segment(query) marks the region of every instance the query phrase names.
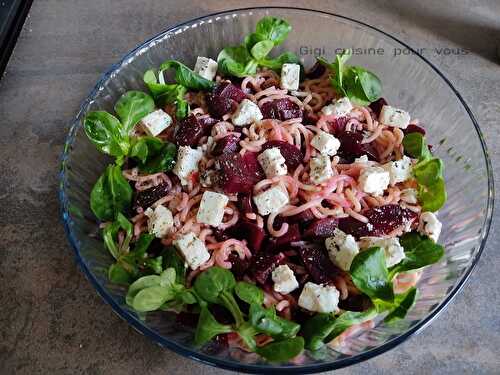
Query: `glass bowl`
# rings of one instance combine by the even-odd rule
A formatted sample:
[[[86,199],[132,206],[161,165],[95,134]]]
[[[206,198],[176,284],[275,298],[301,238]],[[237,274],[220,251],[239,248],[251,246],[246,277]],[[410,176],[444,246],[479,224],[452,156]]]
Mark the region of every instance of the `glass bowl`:
[[[274,371],[301,373],[325,371],[353,364],[389,350],[424,328],[446,307],[464,284],[478,260],[483,249],[490,225],[494,198],[492,171],[483,137],[477,123],[462,97],[440,71],[427,60],[401,41],[367,24],[341,16],[313,10],[277,7],[241,9],[214,14],[189,21],[169,29],[140,45],[107,71],[83,103],[71,127],[63,153],[60,177],[60,198],[65,228],[80,267],[102,297],[129,324],[158,344],[185,356],[226,369],[259,373]],[[294,51],[300,56],[306,67],[311,66],[319,54],[331,60],[339,48],[354,48],[353,64],[364,66],[378,75],[383,83],[383,95],[391,103],[407,110],[424,124],[434,151],[444,161],[449,200],[438,216],[444,225],[440,241],[446,246],[446,255],[442,261],[426,269],[419,283],[421,295],[415,306],[404,320],[390,327],[382,323],[349,339],[339,348],[329,348],[319,356],[306,354],[303,363],[269,364],[253,355],[211,348],[199,349],[192,346],[192,331],[179,324],[173,314],[150,314],[143,322],[124,304],[124,289],[108,283],[106,271],[112,260],[99,238],[97,223],[89,208],[89,195],[91,188],[109,160],[87,140],[82,127],[82,120],[88,111],[100,109],[111,111],[116,100],[128,89],[144,89],[142,73],[152,67],[158,67],[165,59],[177,59],[192,67],[198,55],[215,57],[223,47],[237,44],[254,28],[257,21],[266,14],[287,19],[294,28],[281,49]]]

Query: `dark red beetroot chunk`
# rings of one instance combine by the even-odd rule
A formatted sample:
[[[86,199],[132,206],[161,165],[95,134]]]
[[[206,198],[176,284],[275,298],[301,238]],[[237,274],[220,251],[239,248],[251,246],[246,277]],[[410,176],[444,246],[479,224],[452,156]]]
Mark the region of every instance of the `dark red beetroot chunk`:
[[[221,155],[221,154],[238,152],[240,148],[239,144],[240,138],[238,135],[230,134],[221,139],[216,142],[215,146],[212,151],[212,155],[217,156]]]
[[[369,222],[365,223],[359,221],[351,217],[343,218],[339,219],[339,229],[358,238],[366,236],[376,236],[376,237],[388,234],[403,225],[411,224],[419,216],[414,212],[403,208],[398,205],[391,204],[388,205],[372,208],[365,212],[364,215],[368,218]]]
[[[225,81],[217,85],[213,91],[213,95],[230,99],[235,101],[239,103],[248,96],[244,93],[240,88],[229,82]]]
[[[278,99],[264,103],[260,108],[264,119],[278,119],[284,121],[293,118],[302,118],[303,114],[301,109],[299,105],[286,98]]]
[[[247,240],[248,247],[254,254],[260,250],[266,234],[265,234],[264,230],[252,222],[241,220],[234,226],[228,230],[229,234],[233,237],[237,239],[243,240]]]
[[[299,253],[304,264],[314,282],[320,284],[333,282],[334,278],[339,272],[339,271],[330,260],[325,250],[318,245],[312,244],[298,246]]]
[[[254,153],[248,152],[243,157],[238,153],[229,153],[221,155],[217,160],[216,165],[218,169],[218,185],[227,193],[240,193],[238,192],[251,193],[254,184],[265,177]]]
[[[266,250],[273,252],[286,246],[293,242],[300,241],[302,236],[298,224],[290,224],[287,232],[283,236],[276,238],[270,240],[267,245]]]
[[[384,105],[388,105],[387,101],[383,98],[380,98],[376,101],[371,103],[369,106],[375,114],[378,117],[380,114],[381,110]]]
[[[209,133],[211,128],[216,121],[213,119],[204,119],[201,121],[193,114],[192,114],[179,122],[176,127],[176,130],[174,135],[175,143],[180,146],[189,146],[193,147],[197,145],[200,139],[205,135]]]
[[[228,258],[228,261],[232,263],[231,271],[238,280],[242,279],[250,265],[250,260],[246,259],[241,259],[237,253],[231,253]]]
[[[305,111],[303,117],[303,124],[308,125],[315,125],[317,122],[319,118],[319,116],[314,113],[310,111]]]
[[[168,194],[170,185],[166,183],[164,183],[157,186],[141,191],[137,191],[134,195],[134,199],[133,208],[136,209],[139,207],[145,209],[151,206],[155,202],[161,198]]]
[[[345,133],[345,129],[347,122],[348,124],[349,118],[347,117],[338,117],[334,119],[327,122],[328,128],[330,133],[334,134],[337,138],[338,137],[344,133]]]
[[[337,137],[341,144],[337,154],[342,158],[344,162],[352,163],[354,159],[366,154],[370,160],[374,160],[378,161],[378,154],[375,148],[372,144],[368,143],[363,144],[362,141],[364,137],[362,132],[343,132],[337,135]]]
[[[403,130],[404,134],[417,133],[419,133],[425,136],[426,132],[423,128],[417,125],[413,124],[409,124],[407,128]]]
[[[325,238],[333,236],[335,228],[338,228],[338,223],[339,225],[338,219],[334,218],[323,218],[325,219],[320,219],[313,222],[308,226],[304,233],[304,237],[309,238]]]
[[[305,224],[315,219],[316,218],[310,209],[305,210],[299,213],[299,214],[288,217],[287,218],[288,222],[293,223]]]
[[[280,152],[284,158],[286,164],[289,169],[294,169],[303,162],[303,156],[301,151],[295,146],[284,141],[274,140],[273,141],[269,141],[263,144],[262,149],[263,150],[276,147],[279,148]]]
[[[236,107],[237,104],[231,99],[219,96],[216,96],[212,94],[208,94],[206,98],[207,105],[210,115],[220,119],[226,114],[233,111]]]
[[[251,266],[251,270],[257,282],[261,284],[265,284],[274,269],[278,266],[283,263],[285,259],[285,255],[282,253],[274,254],[264,253],[260,253],[251,258],[254,260]]]
[[[325,73],[326,69],[326,67],[322,64],[317,61],[306,73],[305,76],[308,79],[315,79],[319,78]]]

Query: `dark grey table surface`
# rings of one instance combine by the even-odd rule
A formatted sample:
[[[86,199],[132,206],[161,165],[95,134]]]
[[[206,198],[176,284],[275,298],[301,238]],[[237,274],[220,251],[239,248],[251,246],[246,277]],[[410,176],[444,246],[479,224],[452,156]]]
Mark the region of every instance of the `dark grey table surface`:
[[[134,331],[103,302],[77,268],[59,218],[57,194],[58,161],[70,121],[102,72],[140,42],[181,21],[219,10],[255,5],[285,5],[284,1],[248,1],[86,0],[35,0],[0,87],[0,286],[0,373],[101,374],[212,374],[225,372],[186,359],[158,347]],[[423,0],[414,2],[381,0],[310,1],[293,1],[295,6],[332,11],[370,23],[418,48],[426,48],[424,54],[446,74],[471,106],[484,132],[497,177],[499,176],[500,158],[497,145],[500,140],[500,64],[495,50],[500,44],[500,2],[496,0]],[[500,237],[495,221],[484,254],[467,285],[445,312],[422,333],[395,349],[371,360],[337,372],[361,374],[395,373],[416,374],[481,373],[500,374],[500,298],[499,286],[500,262],[498,252]],[[466,53],[458,56],[439,54],[440,48],[464,48]]]

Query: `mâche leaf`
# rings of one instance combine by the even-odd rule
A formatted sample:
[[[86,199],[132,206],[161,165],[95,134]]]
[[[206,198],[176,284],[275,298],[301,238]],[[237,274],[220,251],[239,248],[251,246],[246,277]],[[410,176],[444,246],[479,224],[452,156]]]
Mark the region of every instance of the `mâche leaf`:
[[[196,90],[210,90],[216,85],[213,81],[205,79],[180,62],[175,60],[168,60],[161,64],[160,69],[162,73],[172,68],[175,72],[175,79],[177,83],[189,89]]]
[[[264,298],[264,293],[260,288],[253,284],[243,281],[236,283],[235,292],[239,299],[249,304],[253,304],[262,305]]]
[[[189,105],[184,97],[187,91],[186,87],[180,84],[170,84],[158,79],[155,70],[149,70],[144,73],[143,79],[158,105],[162,106],[166,104],[171,104],[176,106],[176,119],[184,119],[189,113]],[[158,77],[163,77],[163,72],[160,72]]]
[[[212,339],[214,337],[219,334],[232,332],[231,326],[227,325],[220,324],[211,313],[206,306],[202,306],[195,334],[194,342],[196,346],[201,346]]]
[[[117,157],[127,155],[129,146],[128,137],[121,123],[117,118],[105,111],[95,111],[87,114],[84,120],[84,129],[86,134],[89,139],[96,147],[99,151]]]
[[[403,139],[403,144],[405,152],[412,157],[420,160],[424,160],[432,158],[432,155],[425,141],[425,137],[421,134],[417,132],[413,132],[405,135]]]
[[[260,355],[266,359],[271,362],[283,362],[291,359],[297,356],[303,351],[304,347],[304,339],[298,335],[297,337],[286,339],[279,341],[274,341],[262,347],[257,348],[256,352]]]
[[[128,91],[120,97],[120,98],[116,103],[114,109],[121,121],[123,128],[123,132],[127,135],[131,131],[135,124],[139,122],[145,116],[154,111],[155,107],[153,99],[145,93],[140,91]]]

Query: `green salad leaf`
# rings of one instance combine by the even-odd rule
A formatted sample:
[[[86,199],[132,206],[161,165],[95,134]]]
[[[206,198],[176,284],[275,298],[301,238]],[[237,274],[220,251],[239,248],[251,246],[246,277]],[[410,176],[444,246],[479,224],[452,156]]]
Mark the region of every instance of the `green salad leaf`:
[[[300,325],[289,320],[277,316],[274,308],[264,308],[259,304],[251,304],[249,311],[249,322],[257,332],[266,334],[274,338],[290,338],[296,336],[300,329]]]
[[[347,60],[352,56],[352,50],[345,50],[342,54],[337,54],[334,61],[330,63],[322,57],[318,58],[319,62],[330,69],[333,74],[330,78],[330,81],[335,90],[340,94],[347,97],[352,101],[360,105],[366,105],[380,98],[382,91],[382,87],[380,79],[373,73],[362,67],[356,66],[350,66],[346,65]]]
[[[161,64],[160,69],[162,73],[171,69],[175,70],[175,79],[177,83],[189,89],[194,90],[210,90],[216,85],[213,81],[205,79],[180,62],[175,60],[168,60]]]
[[[118,213],[125,211],[130,207],[133,193],[132,189],[127,180],[123,177],[121,169],[118,165],[109,165],[104,172],[99,178],[91,191],[90,200],[90,205],[93,212],[99,220],[114,220]]]
[[[412,157],[421,160],[426,160],[432,158],[432,153],[430,152],[425,140],[425,137],[421,134],[417,132],[413,132],[405,135],[403,139],[403,144],[405,152]]]
[[[404,293],[395,295],[394,303],[392,305],[389,309],[389,313],[384,320],[387,323],[393,323],[398,320],[404,319],[408,312],[415,304],[416,300],[418,297],[418,290],[414,287],[412,287]]]
[[[289,360],[297,356],[303,351],[304,347],[304,338],[299,336],[294,337],[286,339],[279,341],[274,341],[262,347],[257,348],[256,351],[257,353],[271,362],[284,362]]]
[[[350,269],[351,278],[356,287],[362,292],[372,299],[379,299],[384,301],[393,302],[394,296],[393,287],[386,264],[385,254],[383,249],[379,247],[372,247],[357,254],[352,263]]]
[[[264,293],[260,288],[253,284],[243,281],[236,283],[235,292],[239,299],[249,304],[253,304],[262,305],[264,301]]]
[[[298,57],[294,54],[290,52],[286,52],[273,59],[268,56],[274,47],[280,45],[286,38],[291,30],[291,27],[287,21],[274,17],[268,16],[261,19],[256,26],[256,31],[247,35],[244,39],[243,44],[224,48],[219,54],[217,60],[221,71],[227,75],[239,77],[243,77],[255,74],[259,66],[267,67],[274,70],[279,71],[284,63],[300,63]]]
[[[418,269],[438,262],[444,254],[444,248],[427,237],[414,232],[404,234],[400,239],[400,242],[404,249],[405,257],[401,262],[393,266],[389,270],[389,278],[391,279],[398,273]]]
[[[101,152],[117,157],[121,157],[127,154],[129,146],[128,137],[121,124],[117,118],[105,111],[95,111],[88,113],[84,120],[84,129],[86,134],[89,139],[96,147]]]
[[[187,267],[186,267],[184,259],[178,254],[177,250],[173,246],[169,246],[161,253],[163,261],[163,269],[169,268],[173,268],[176,272],[176,283],[184,285],[186,280]]]
[[[186,87],[180,84],[170,84],[160,81],[157,77],[155,70],[149,70],[144,73],[143,79],[158,105],[162,106],[166,104],[171,104],[176,106],[176,119],[184,119],[189,113],[189,105],[184,98],[187,91]],[[158,73],[163,77],[163,72]]]
[[[321,313],[316,315],[308,320],[303,327],[301,332],[305,340],[305,348],[314,351],[321,349],[326,343],[331,341],[351,326],[368,321],[376,317],[378,313],[374,307],[367,310],[359,312],[349,311],[344,312],[338,316],[331,314]]]
[[[156,137],[144,136],[145,137],[134,138],[129,156],[137,160],[139,170],[147,174],[151,174],[168,171],[174,167],[177,150],[175,144],[168,142],[164,142],[160,139]]]
[[[114,109],[121,121],[123,128],[123,132],[128,135],[135,125],[145,116],[154,111],[155,107],[153,99],[145,93],[140,91],[128,91],[120,97],[120,98],[116,103]]]
[[[219,334],[228,333],[232,332],[232,327],[228,325],[219,324],[206,305],[201,306],[201,310],[196,329],[195,334],[194,342],[196,346],[201,346],[212,339],[214,337]]]

